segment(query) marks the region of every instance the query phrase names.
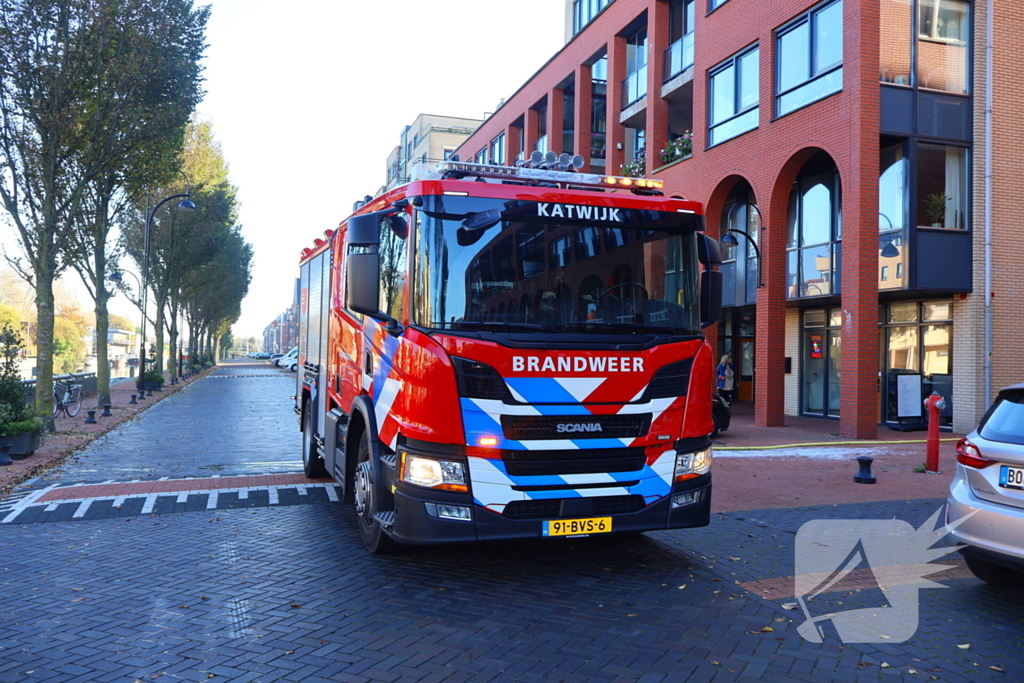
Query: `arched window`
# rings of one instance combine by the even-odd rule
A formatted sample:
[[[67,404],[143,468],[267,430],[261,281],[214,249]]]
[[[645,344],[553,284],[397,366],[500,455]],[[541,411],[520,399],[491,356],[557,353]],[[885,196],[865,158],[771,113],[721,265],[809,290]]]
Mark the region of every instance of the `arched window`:
[[[839,174],[831,158],[822,151],[807,162],[794,184],[790,197],[788,216],[787,267],[787,298],[815,297],[838,294],[841,269],[841,202]]]

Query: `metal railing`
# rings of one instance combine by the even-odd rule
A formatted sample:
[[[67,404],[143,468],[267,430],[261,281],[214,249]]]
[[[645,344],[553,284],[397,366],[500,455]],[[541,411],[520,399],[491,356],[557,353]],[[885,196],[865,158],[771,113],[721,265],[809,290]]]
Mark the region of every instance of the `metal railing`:
[[[622,82],[622,108],[625,108],[645,97],[647,93],[647,69],[646,65],[625,78]]]

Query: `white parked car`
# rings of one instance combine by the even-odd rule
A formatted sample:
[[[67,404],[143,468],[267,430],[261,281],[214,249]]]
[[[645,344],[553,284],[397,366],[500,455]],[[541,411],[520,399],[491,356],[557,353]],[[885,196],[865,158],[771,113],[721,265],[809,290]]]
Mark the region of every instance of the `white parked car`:
[[[279,367],[288,368],[291,360],[297,358],[298,348],[297,346],[292,348],[289,352],[274,360],[274,364]]]
[[[957,445],[957,470],[951,485],[947,508],[949,521],[954,522],[966,516],[972,515],[951,533],[952,539],[966,546],[961,550],[968,567],[977,577],[991,584],[1005,586],[1022,586],[1024,581],[1024,382],[1002,389],[976,429]]]

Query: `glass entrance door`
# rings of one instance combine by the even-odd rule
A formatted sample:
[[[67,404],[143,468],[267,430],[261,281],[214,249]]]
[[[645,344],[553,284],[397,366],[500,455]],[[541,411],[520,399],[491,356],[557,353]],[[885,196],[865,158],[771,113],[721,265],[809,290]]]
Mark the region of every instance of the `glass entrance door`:
[[[804,312],[802,379],[802,412],[806,414],[833,417],[840,416],[842,343],[841,336],[841,312],[835,311],[826,316],[826,311],[820,310]]]

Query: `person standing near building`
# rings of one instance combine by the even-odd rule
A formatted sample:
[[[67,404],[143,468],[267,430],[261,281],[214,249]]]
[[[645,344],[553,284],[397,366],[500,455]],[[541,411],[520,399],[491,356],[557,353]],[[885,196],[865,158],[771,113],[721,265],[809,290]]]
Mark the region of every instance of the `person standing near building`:
[[[716,371],[717,377],[717,387],[719,392],[722,396],[730,405],[735,400],[736,392],[736,384],[735,373],[730,354],[724,354],[721,359]]]

